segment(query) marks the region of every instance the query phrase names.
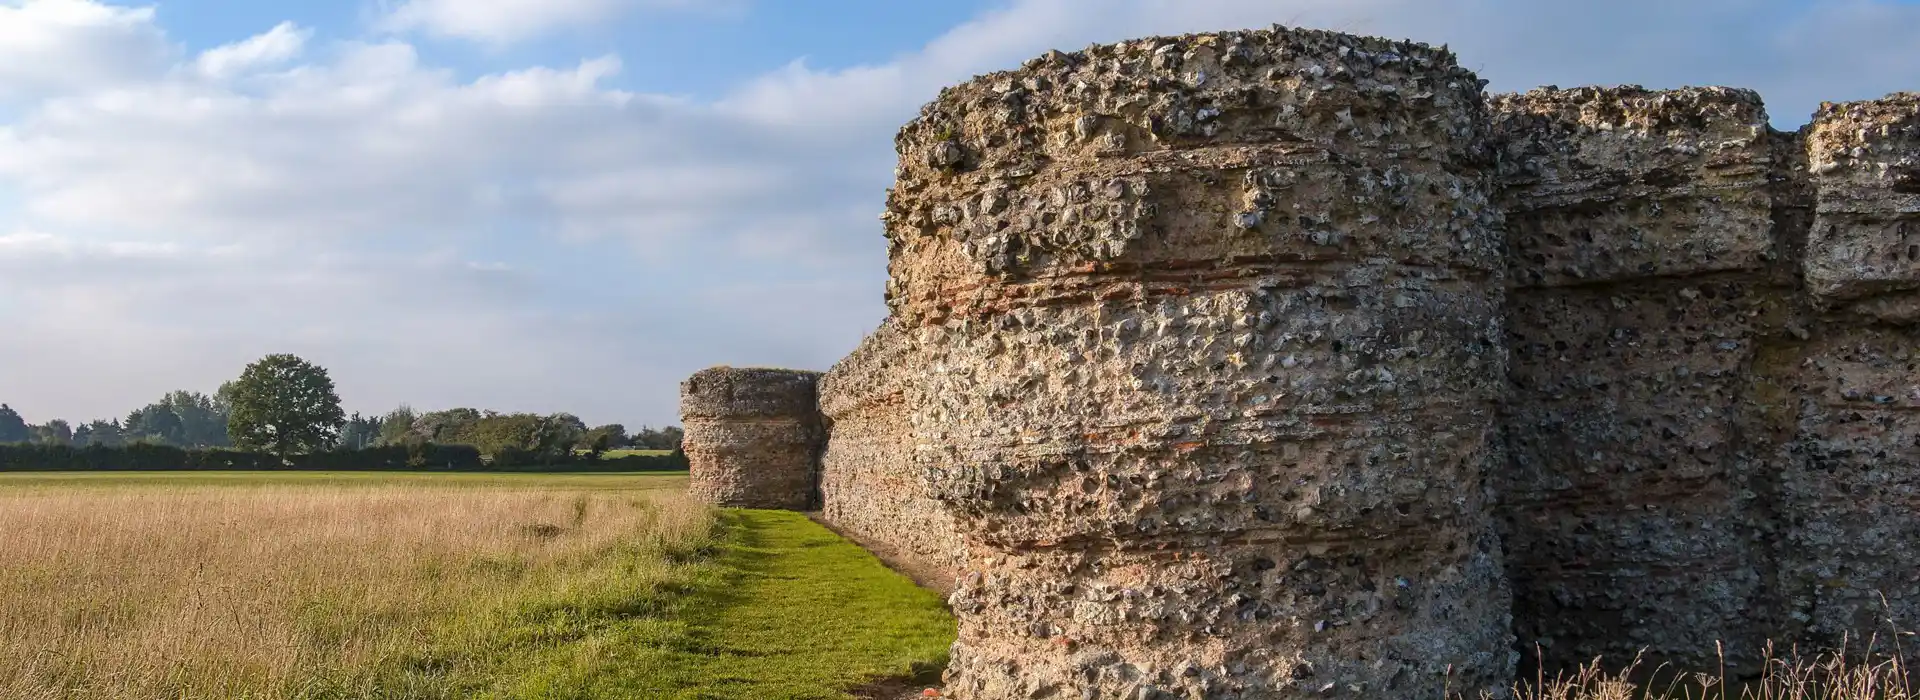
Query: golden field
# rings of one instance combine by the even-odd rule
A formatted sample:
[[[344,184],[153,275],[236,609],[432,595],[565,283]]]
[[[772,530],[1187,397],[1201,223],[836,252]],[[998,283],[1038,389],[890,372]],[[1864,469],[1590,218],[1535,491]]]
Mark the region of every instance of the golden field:
[[[645,614],[698,574],[692,555],[712,545],[716,515],[679,494],[680,476],[401,478],[346,476],[92,478],[83,476],[0,479],[0,697],[12,700],[173,700],[181,698],[424,698],[497,695],[515,668],[576,651],[611,621]]]

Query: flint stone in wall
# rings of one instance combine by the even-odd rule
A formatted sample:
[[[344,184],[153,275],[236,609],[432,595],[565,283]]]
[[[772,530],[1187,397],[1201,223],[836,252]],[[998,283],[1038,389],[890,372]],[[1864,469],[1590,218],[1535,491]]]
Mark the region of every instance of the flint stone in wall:
[[[1908,632],[1920,624],[1920,330],[1916,302],[1920,296],[1920,178],[1920,95],[1904,94],[1877,101],[1824,105],[1806,131],[1810,168],[1818,202],[1807,250],[1806,283],[1824,316],[1801,342],[1783,343],[1761,363],[1757,388],[1773,410],[1756,435],[1772,446],[1781,472],[1779,515],[1783,529],[1778,585],[1787,607],[1786,631],[1804,646],[1834,647],[1849,638],[1856,649],[1873,636],[1890,643],[1889,619]],[[1912,661],[1920,659],[1909,639],[1901,639]]]
[[[963,548],[950,515],[931,495],[924,472],[915,464],[913,438],[905,403],[905,393],[914,376],[924,369],[917,365],[911,337],[896,322],[888,321],[864,340],[855,351],[829,371],[820,381],[820,406],[831,427],[822,462],[823,520],[864,542],[878,544],[922,570],[941,572],[941,578],[953,578],[964,565]]]
[[[900,177],[889,198],[890,306],[915,348],[905,400],[917,464],[969,547],[968,574],[951,599],[961,623],[946,690],[958,698],[1207,697],[1438,697],[1443,687],[1473,695],[1505,685],[1512,671],[1506,590],[1483,482],[1506,365],[1500,313],[1505,265],[1487,179],[1482,82],[1445,52],[1417,44],[1279,29],[1133,41],[1044,58],[947,90],[899,135]]]
[[[689,493],[710,503],[728,507],[807,510],[815,504],[816,463],[825,437],[819,418],[816,391],[819,373],[784,369],[714,367],[696,373],[681,384],[681,416],[685,433],[683,445],[691,467]]]
[[[1603,657],[1618,668],[1646,649],[1651,665],[1669,661],[1685,669],[1715,669],[1717,641],[1737,668],[1758,664],[1770,627],[1764,587],[1771,568],[1759,539],[1769,514],[1760,499],[1770,480],[1742,445],[1741,403],[1757,348],[1787,325],[1792,291],[1779,269],[1788,250],[1775,243],[1775,179],[1794,142],[1771,133],[1760,97],[1749,91],[1709,87],[1657,92],[1632,87],[1545,89],[1493,100],[1494,137],[1500,151],[1512,287],[1506,314],[1513,391],[1501,422],[1509,460],[1496,479],[1507,566],[1515,592],[1515,634],[1529,657],[1537,646],[1550,672]]]

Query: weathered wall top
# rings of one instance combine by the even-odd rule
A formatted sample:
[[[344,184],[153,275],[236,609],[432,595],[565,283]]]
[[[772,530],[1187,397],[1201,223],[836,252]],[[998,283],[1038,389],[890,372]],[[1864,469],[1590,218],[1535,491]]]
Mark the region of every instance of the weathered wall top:
[[[738,368],[721,366],[709,368],[696,373],[682,383],[681,411],[683,418],[725,418],[809,416],[817,411],[816,384],[822,373],[809,371],[769,368]]]
[[[1043,160],[1082,160],[1215,143],[1262,144],[1301,140],[1332,149],[1355,143],[1370,144],[1386,134],[1354,127],[1401,121],[1403,148],[1463,146],[1474,142],[1460,137],[1481,127],[1454,107],[1477,104],[1484,81],[1460,66],[1452,53],[1428,45],[1310,30],[1275,29],[1141,39],[1065,53],[1055,51],[1026,63],[1021,69],[989,74],[945,90],[896,136],[904,180],[966,170],[981,170],[1013,176]],[[1449,119],[1380,119],[1382,110]],[[1374,118],[1356,122],[1349,109],[1374,113]]]
[[[1636,86],[1542,90],[1493,98],[1492,117],[1500,151],[1508,219],[1527,219],[1528,225],[1508,232],[1509,257],[1517,287],[1554,286],[1677,274],[1756,269],[1766,264],[1771,247],[1768,191],[1771,145],[1767,114],[1758,93],[1719,87],[1653,91]]]
[[[1453,174],[1455,167],[1485,161],[1482,81],[1459,66],[1451,53],[1422,45],[1307,30],[1268,30],[1147,39],[1045,56],[1016,71],[991,74],[947,90],[899,133],[899,178],[889,197],[890,304],[909,315],[962,306],[954,297],[979,284],[981,275],[1018,279],[1082,273],[1077,266],[1184,260],[1203,262],[1262,256],[1312,260],[1381,256],[1396,260],[1461,262],[1491,271],[1500,268],[1496,246],[1480,237],[1483,187]],[[1158,224],[1230,233],[1165,242],[1144,235],[1145,227]],[[1454,215],[1434,217],[1420,198],[1435,194],[1454,199]],[[1239,195],[1224,202],[1185,202],[1218,187]],[[1194,180],[1193,169],[1218,173],[1241,181],[1212,183]],[[1282,199],[1308,200],[1300,210],[1275,206]]]
[[[1823,104],[1806,131],[1810,168],[1819,197],[1816,220],[1808,242],[1805,276],[1809,290],[1825,303],[1850,302],[1901,293],[1904,299],[1878,299],[1860,306],[1858,310],[1889,320],[1920,322],[1920,227],[1920,93],[1900,93],[1875,101]]]
[[[1655,90],[1636,85],[1590,86],[1563,89],[1556,86],[1544,86],[1527,92],[1494,96],[1495,113],[1510,120],[1512,108],[1522,105],[1525,112],[1552,116],[1554,128],[1562,133],[1637,132],[1642,135],[1666,135],[1678,130],[1691,134],[1719,131],[1732,138],[1742,138],[1755,123],[1765,124],[1766,113],[1761,96],[1753,90],[1714,86]]]

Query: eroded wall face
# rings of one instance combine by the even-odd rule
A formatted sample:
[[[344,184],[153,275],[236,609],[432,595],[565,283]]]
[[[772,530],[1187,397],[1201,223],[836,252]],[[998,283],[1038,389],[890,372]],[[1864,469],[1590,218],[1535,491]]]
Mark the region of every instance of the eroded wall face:
[[[683,447],[690,464],[689,492],[703,501],[726,507],[798,510],[812,509],[816,500],[816,464],[826,436],[818,415],[816,389],[819,373],[789,370],[719,367],[700,371],[681,384],[681,414],[684,432]]]
[[[960,624],[946,690],[954,698],[1207,697],[1438,697],[1444,687],[1473,694],[1505,684],[1511,673],[1508,597],[1487,507],[1483,470],[1495,452],[1493,418],[1506,373],[1500,309],[1505,273],[1484,164],[1482,84],[1446,54],[1420,45],[1278,30],[1139,41],[1049,57],[948,90],[900,134],[901,177],[890,199],[891,307],[917,347],[905,398],[916,463],[968,546],[968,572],[952,598]]]
[[[907,387],[924,368],[917,364],[913,339],[891,320],[863,340],[862,344],[824,376],[820,383],[820,406],[832,429],[822,458],[821,491],[824,500],[822,518],[839,530],[909,566],[938,583],[949,583],[964,566],[963,546],[948,511],[932,497],[925,474],[915,466],[913,437],[905,402]]]
[[[1671,91],[1581,88],[1502,96],[1494,101],[1495,140],[1500,150],[1512,286],[1506,310],[1512,393],[1501,422],[1509,459],[1496,480],[1507,565],[1515,595],[1515,631],[1524,654],[1539,649],[1550,672],[1602,657],[1621,666],[1646,649],[1650,666],[1669,661],[1687,669],[1717,668],[1717,641],[1737,668],[1757,665],[1772,625],[1766,594],[1771,565],[1762,535],[1769,529],[1771,477],[1743,443],[1745,398],[1757,351],[1784,328],[1793,292],[1775,229],[1776,155],[1790,144],[1772,134],[1757,94],[1718,88]]]
[[[1920,176],[1920,95],[1908,94],[1870,102],[1825,105],[1806,130],[1811,182],[1818,199],[1806,254],[1806,286],[1817,312],[1809,339],[1780,347],[1759,377],[1771,402],[1773,458],[1781,470],[1780,515],[1782,529],[1779,586],[1788,608],[1785,633],[1804,645],[1836,646],[1849,634],[1856,648],[1870,635],[1890,639],[1889,617],[1910,632],[1920,621],[1920,327]]]

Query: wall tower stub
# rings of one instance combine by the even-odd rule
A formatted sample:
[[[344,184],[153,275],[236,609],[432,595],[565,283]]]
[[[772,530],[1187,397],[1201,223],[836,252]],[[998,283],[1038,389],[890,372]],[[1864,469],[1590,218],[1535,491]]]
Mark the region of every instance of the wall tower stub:
[[[826,435],[818,414],[816,386],[820,373],[780,369],[715,367],[696,373],[681,384],[681,415],[685,432],[684,445],[691,471],[689,491],[702,500],[726,507],[807,510],[817,505],[817,460]]]

